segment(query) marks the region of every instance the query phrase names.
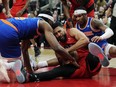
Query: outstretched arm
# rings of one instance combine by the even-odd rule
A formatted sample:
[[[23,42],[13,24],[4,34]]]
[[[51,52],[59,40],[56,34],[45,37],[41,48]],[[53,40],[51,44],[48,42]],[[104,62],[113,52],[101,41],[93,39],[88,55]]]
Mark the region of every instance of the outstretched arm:
[[[22,49],[22,52],[24,61],[24,65],[29,73],[32,73],[33,72],[31,67],[30,62],[29,56],[28,49],[30,45],[30,40],[23,40],[22,43],[22,47],[21,45]]]
[[[72,16],[71,18],[70,16],[69,7],[67,3],[67,0],[61,0],[63,5],[64,13],[67,19],[67,24],[71,29],[73,26]]]
[[[95,31],[103,31],[105,33],[100,36],[96,36],[91,39],[93,42],[98,42],[98,41],[110,38],[114,33],[113,33],[112,29],[111,29],[107,26],[103,24],[103,22],[97,19],[93,19],[91,23],[92,23],[92,27],[95,29],[98,29]]]
[[[68,20],[69,17],[70,19],[69,8],[67,4],[67,0],[61,0],[63,5],[64,11],[64,13]]]
[[[75,28],[71,28],[69,32],[70,36],[75,38],[77,41],[76,43],[67,49],[69,53],[70,52],[74,51],[80,48],[88,45],[89,41],[89,40],[84,33]]]

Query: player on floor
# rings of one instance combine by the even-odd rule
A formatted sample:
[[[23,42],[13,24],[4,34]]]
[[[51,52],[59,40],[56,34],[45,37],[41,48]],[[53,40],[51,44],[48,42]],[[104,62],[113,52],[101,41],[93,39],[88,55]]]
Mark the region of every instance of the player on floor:
[[[27,76],[26,73],[22,72],[21,68],[20,70],[21,74],[25,75],[19,78],[21,78],[19,82],[20,83],[24,83],[24,82],[29,81],[33,82],[37,81],[41,81],[50,80],[54,79],[58,77],[69,78],[90,78],[95,75],[100,71],[101,67],[101,65],[98,58],[90,54],[87,48],[88,43],[89,41],[87,37],[81,32],[79,31],[75,28],[69,29],[66,31],[66,29],[64,29],[56,23],[56,25],[55,23],[53,27],[54,29],[54,34],[61,45],[71,54],[73,55],[71,56],[75,56],[76,62],[80,65],[77,67],[73,66],[75,65],[70,64],[66,64],[62,59],[63,56],[60,55],[60,56],[56,54],[57,57],[59,61],[60,64],[61,65],[54,68],[53,69],[46,72],[37,73],[33,74],[35,73],[27,73]],[[45,64],[46,66],[45,61],[38,67],[45,65],[43,64]],[[21,61],[17,61],[16,64],[19,63],[21,64]],[[50,61],[47,61],[48,65],[50,65]],[[56,62],[54,65],[59,63]],[[72,52],[77,52],[75,53]],[[52,60],[54,60],[53,58]],[[25,81],[23,82],[21,81]],[[52,64],[53,66],[53,63]]]
[[[5,20],[0,20],[0,25],[1,23],[0,28],[1,26],[0,33],[0,52],[3,59],[5,59],[6,58],[7,60],[14,61],[21,58],[21,53],[20,44],[19,44],[21,40],[23,40],[22,45],[22,50],[24,61],[25,66],[27,67],[27,71],[30,72],[32,72],[31,66],[30,65],[28,51],[28,47],[30,46],[29,39],[33,38],[36,35],[42,33],[40,34],[45,34],[47,40],[50,45],[54,51],[60,55],[64,56],[63,57],[63,60],[65,60],[65,62],[72,63],[76,66],[77,66],[77,64],[70,54],[59,44],[53,34],[53,31],[50,25],[41,18],[40,17],[38,18],[21,18],[17,17],[19,18],[12,18]],[[7,65],[10,63],[4,63],[6,66],[6,68],[12,68],[14,64],[12,64],[12,66]],[[19,68],[22,66],[17,66],[17,68]],[[14,70],[13,68],[14,72],[16,72],[15,69]],[[49,16],[49,17],[53,18],[50,16]]]
[[[113,35],[114,34],[112,30],[107,26],[103,24],[100,20],[94,18],[88,17],[87,18],[87,14],[86,10],[80,8],[74,11],[74,15],[76,22],[76,28],[84,33],[85,33],[85,35],[89,38],[90,42],[94,42],[92,43],[90,43],[89,48],[91,49],[89,49],[92,54],[98,56],[100,59],[102,65],[104,66],[108,66],[109,64],[109,62],[107,56],[110,58],[115,57],[116,57],[116,46],[113,45],[108,43],[106,40],[107,39]],[[102,50],[100,48],[101,46]],[[94,51],[95,50],[97,51]]]

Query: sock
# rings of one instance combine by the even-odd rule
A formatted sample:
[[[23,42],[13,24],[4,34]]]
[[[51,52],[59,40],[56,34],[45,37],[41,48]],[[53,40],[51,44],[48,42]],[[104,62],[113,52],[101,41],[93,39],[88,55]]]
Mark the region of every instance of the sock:
[[[6,62],[4,64],[7,70],[13,69],[11,68],[14,66],[15,62],[8,62],[10,63]]]
[[[42,62],[38,62],[37,66],[41,68],[44,67],[48,66],[48,65],[47,61],[40,61]]]

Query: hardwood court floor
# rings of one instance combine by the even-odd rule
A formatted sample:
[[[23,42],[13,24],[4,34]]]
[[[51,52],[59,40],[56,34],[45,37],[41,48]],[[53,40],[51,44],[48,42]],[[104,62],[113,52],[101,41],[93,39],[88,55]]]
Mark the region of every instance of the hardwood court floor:
[[[53,80],[49,81],[37,82],[30,82],[32,83],[28,82],[30,83],[19,84],[16,80],[14,73],[10,71],[7,72],[9,72],[9,76],[11,79],[11,83],[7,84],[9,83],[2,83],[1,81],[0,86],[1,87],[116,87],[116,59],[112,59],[111,61],[110,59],[110,64],[109,66],[104,68],[103,66],[99,74],[95,76],[91,79],[73,79]],[[55,56],[53,50],[49,49],[41,49],[41,53],[42,52],[37,61],[47,60],[51,58],[55,58]],[[34,52],[33,53],[33,48],[32,46],[29,50],[31,56],[33,56]],[[43,68],[45,69],[41,69],[44,70],[48,68]]]

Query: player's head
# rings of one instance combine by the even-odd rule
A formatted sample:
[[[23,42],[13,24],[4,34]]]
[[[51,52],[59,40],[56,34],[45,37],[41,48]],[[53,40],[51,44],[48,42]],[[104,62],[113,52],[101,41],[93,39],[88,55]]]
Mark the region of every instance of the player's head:
[[[65,42],[67,40],[66,35],[66,30],[62,27],[61,23],[57,22],[52,25],[52,26],[54,34],[58,41],[63,42]]]
[[[51,26],[54,22],[54,19],[52,15],[52,12],[50,10],[46,10],[44,11],[40,11],[39,15],[37,16],[40,17],[50,24]]]
[[[87,17],[87,11],[86,10],[82,8],[79,8],[75,10],[73,14],[73,17],[75,21],[79,24],[83,24],[83,21],[84,23]]]

